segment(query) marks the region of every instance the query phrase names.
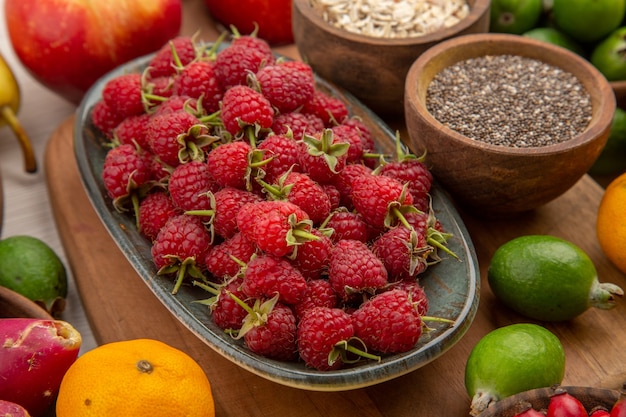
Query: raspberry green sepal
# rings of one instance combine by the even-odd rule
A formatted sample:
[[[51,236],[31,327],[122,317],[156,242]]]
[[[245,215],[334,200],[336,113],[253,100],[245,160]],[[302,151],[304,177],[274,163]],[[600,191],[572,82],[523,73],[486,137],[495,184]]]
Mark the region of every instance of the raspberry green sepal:
[[[189,210],[185,211],[185,214],[189,215],[207,217],[210,219],[204,223],[209,226],[208,229],[210,236],[210,243],[213,244],[215,237],[215,231],[213,226],[213,222],[215,217],[217,204],[216,203],[214,194],[210,190],[203,194],[206,195],[210,202],[210,209],[198,210]]]
[[[320,239],[320,237],[310,232],[313,227],[313,224],[311,220],[302,220],[298,222],[296,214],[291,214],[288,218],[290,228],[286,235],[287,245],[295,249],[286,257],[290,259],[295,259],[297,255],[297,247],[309,241],[315,241]]]
[[[409,204],[405,204],[406,199],[409,192],[408,189],[408,183],[405,183],[403,187],[400,195],[397,200],[394,200],[389,203],[387,207],[387,213],[384,219],[384,225],[387,229],[395,226],[398,222],[402,224],[406,227],[412,228],[404,216],[405,213],[413,212],[416,213],[422,213],[414,206]]]
[[[187,131],[178,135],[176,139],[180,146],[178,153],[178,158],[180,163],[184,163],[195,160],[200,161],[204,161],[205,157],[204,149],[208,147],[212,144],[220,140],[219,136],[209,135],[207,127],[203,124],[196,124]]]
[[[365,345],[359,338],[351,337],[351,338],[337,342],[331,351],[328,356],[328,365],[332,367],[339,358],[341,362],[347,364],[354,364],[364,359],[368,359],[380,362],[382,358],[380,356],[369,353],[366,350]],[[354,346],[355,341],[364,347],[361,349]]]
[[[303,140],[307,145],[307,149],[308,153],[314,156],[319,156],[323,157],[333,173],[336,173],[336,167],[338,162],[338,158],[346,154],[349,149],[349,143],[334,143],[334,132],[330,129],[324,129],[320,138],[318,139],[312,136],[306,134],[303,136]]]
[[[428,226],[427,233],[427,243],[445,252],[456,259],[460,261],[459,256],[447,247],[448,240],[453,237],[453,234],[439,231],[435,227],[437,222],[432,205],[432,199],[430,199],[429,204],[428,218],[427,222]],[[433,263],[441,262],[441,259],[435,250],[433,254]]]
[[[622,297],[624,294],[623,288],[611,283],[601,283],[595,280],[590,291],[589,300],[591,307],[607,310],[614,308],[616,305],[616,296]]]
[[[447,319],[442,317],[428,316],[421,316],[422,326],[422,327],[425,332],[429,332],[435,330],[434,328],[428,326],[426,323],[431,322],[440,323],[444,323],[449,325],[452,326],[455,324],[455,320]]]
[[[205,305],[210,307],[215,304],[219,296],[220,292],[219,288],[217,288],[210,282],[206,283],[195,280],[192,283],[192,284],[201,288],[208,292],[212,296],[206,299],[196,300],[192,302],[199,304]]]
[[[246,188],[248,192],[253,190],[252,184],[252,180],[258,181],[264,176],[263,167],[272,161],[273,157],[265,158],[265,155],[263,151],[256,148],[255,142],[251,140],[250,142],[252,149],[248,154],[248,166],[246,170],[245,176],[246,182]]]
[[[176,273],[176,281],[171,294],[175,295],[181,287],[182,283],[187,276],[190,276],[194,278],[206,280],[206,278],[197,266],[196,263],[195,257],[190,257],[185,259],[163,267],[157,271],[157,275],[167,275]],[[178,258],[176,255],[166,255],[167,258]]]
[[[248,305],[242,300],[233,294],[229,293],[230,297],[248,313],[248,314],[244,320],[242,326],[238,332],[231,332],[231,335],[236,339],[240,339],[244,337],[247,332],[258,326],[262,326],[266,324],[269,316],[279,299],[279,294],[277,294],[272,298],[262,302],[258,298],[252,307]]]

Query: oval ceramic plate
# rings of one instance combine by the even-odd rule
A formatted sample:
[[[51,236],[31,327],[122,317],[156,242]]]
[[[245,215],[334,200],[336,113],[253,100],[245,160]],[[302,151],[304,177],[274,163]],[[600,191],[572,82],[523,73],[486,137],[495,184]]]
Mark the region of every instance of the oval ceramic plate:
[[[474,248],[463,222],[445,193],[435,184],[432,191],[433,205],[436,215],[447,231],[454,235],[448,247],[460,257],[458,261],[444,254],[445,260],[429,268],[420,280],[429,298],[430,308],[428,314],[453,320],[455,325],[431,324],[433,330],[424,334],[414,349],[408,352],[383,358],[381,362],[366,362],[342,370],[323,372],[308,368],[302,363],[289,363],[266,359],[250,352],[241,341],[237,341],[213,324],[206,306],[196,301],[209,298],[209,294],[195,286],[183,286],[176,295],[172,295],[173,279],[157,275],[150,253],[151,245],[136,229],[133,218],[115,211],[104,187],[101,174],[106,152],[105,139],[91,121],[90,112],[100,98],[103,87],[108,80],[123,73],[143,70],[150,56],[133,61],[111,72],[98,81],[86,95],[77,112],[75,129],[74,148],[81,178],[93,206],[110,234],[144,282],[173,315],[209,346],[228,359],[255,374],[284,385],[318,391],[335,391],[359,388],[389,380],[417,369],[442,355],[464,335],[475,316],[479,295],[479,272]],[[370,128],[382,152],[395,153],[395,135],[387,126],[353,97],[318,79],[318,88],[325,89],[344,99],[353,115],[359,115]]]

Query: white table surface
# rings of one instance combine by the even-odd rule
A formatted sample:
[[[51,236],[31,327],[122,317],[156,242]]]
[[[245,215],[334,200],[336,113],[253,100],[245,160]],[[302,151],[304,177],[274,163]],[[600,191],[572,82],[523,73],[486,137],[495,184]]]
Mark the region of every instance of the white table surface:
[[[58,254],[65,263],[68,273],[69,287],[66,308],[60,318],[70,323],[81,333],[83,340],[81,354],[97,345],[94,339],[82,306],[56,227],[51,209],[45,177],[44,156],[47,141],[56,128],[75,111],[76,107],[72,104],[48,90],[30,76],[14,54],[7,31],[4,10],[4,0],[0,0],[0,52],[11,67],[20,86],[22,100],[18,118],[29,136],[37,156],[38,170],[34,175],[24,171],[21,149],[11,129],[6,126],[0,127],[0,171],[2,180],[4,203],[4,215],[0,237],[4,238],[15,235],[29,235],[43,240]]]

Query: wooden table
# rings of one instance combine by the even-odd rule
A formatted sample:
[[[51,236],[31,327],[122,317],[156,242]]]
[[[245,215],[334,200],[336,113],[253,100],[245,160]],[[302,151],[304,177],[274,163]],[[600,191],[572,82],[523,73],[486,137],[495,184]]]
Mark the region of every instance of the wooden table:
[[[50,139],[46,153],[45,166],[55,220],[89,321],[98,343],[145,337],[158,339],[184,350],[201,364],[212,382],[219,416],[344,416],[349,415],[372,416],[405,416],[420,415],[467,416],[469,399],[465,392],[463,380],[464,365],[471,348],[487,332],[502,325],[525,320],[502,307],[493,297],[486,281],[486,270],[491,256],[498,246],[516,236],[533,233],[551,234],[565,238],[577,244],[587,252],[596,264],[602,281],[610,281],[626,288],[626,277],[611,266],[599,248],[594,232],[595,214],[603,189],[589,177],[585,177],[563,196],[541,209],[513,220],[488,221],[464,215],[464,220],[476,247],[482,278],[481,300],[477,315],[467,334],[449,351],[431,364],[400,378],[372,387],[337,393],[311,392],[285,387],[266,380],[237,367],[205,345],[172,316],[137,275],[110,237],[91,206],[82,186],[72,151],[72,119],[68,119]],[[567,360],[565,384],[599,386],[617,389],[626,378],[626,299],[612,311],[591,310],[569,323],[547,325],[561,340],[565,347]]]
[[[544,207],[515,219],[492,221],[462,215],[475,245],[480,265],[482,282],[480,306],[472,326],[460,341],[439,359],[416,371],[388,382],[362,389],[333,393],[313,392],[286,387],[266,380],[234,365],[205,345],[172,316],[137,275],[110,237],[91,206],[82,186],[74,158],[72,140],[72,121],[71,117],[56,130],[49,140],[45,156],[45,168],[54,217],[92,329],[98,343],[144,337],[158,339],[185,351],[199,362],[212,382],[217,416],[265,416],[333,417],[358,415],[364,417],[389,416],[468,416],[470,400],[465,391],[463,378],[465,362],[473,345],[490,330],[513,322],[528,321],[510,312],[495,300],[486,281],[486,270],[494,250],[509,239],[526,234],[551,234],[570,240],[585,250],[596,264],[601,281],[614,283],[626,288],[626,278],[609,263],[599,248],[594,229],[596,212],[603,189],[587,175],[563,196]],[[626,301],[622,301],[613,311],[589,311],[568,323],[546,324],[563,342],[567,360],[564,384],[618,388],[626,379]],[[184,34],[196,32],[195,23],[205,25],[200,1],[184,1],[186,9]],[[283,47],[279,52],[294,56],[294,47]],[[206,27],[202,25],[202,33],[207,34]]]

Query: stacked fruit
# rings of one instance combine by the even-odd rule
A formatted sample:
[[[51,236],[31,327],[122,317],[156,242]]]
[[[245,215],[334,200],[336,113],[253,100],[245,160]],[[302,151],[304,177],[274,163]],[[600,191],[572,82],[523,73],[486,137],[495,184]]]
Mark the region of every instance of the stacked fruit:
[[[240,339],[255,353],[278,360],[301,360],[319,370],[336,369],[353,360],[348,351],[372,358],[413,349],[422,333],[428,301],[418,279],[427,267],[441,260],[438,249],[455,256],[447,247],[448,237],[430,209],[429,198],[432,177],[420,158],[405,151],[398,137],[397,156],[375,154],[375,139],[365,122],[350,115],[347,103],[319,86],[309,65],[276,57],[263,39],[235,34],[231,43],[206,45],[186,36],[176,38],[154,55],[144,72],[124,74],[109,80],[92,112],[92,121],[111,142],[101,176],[116,209],[134,213],[139,230],[152,242],[152,255],[159,274],[175,277],[174,295],[184,283],[194,282],[215,295],[206,302],[216,325]]]

